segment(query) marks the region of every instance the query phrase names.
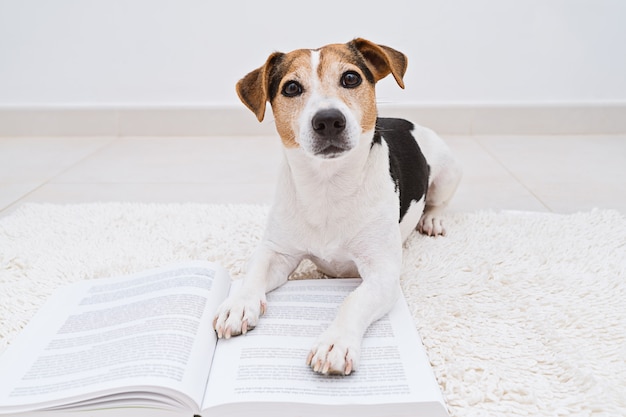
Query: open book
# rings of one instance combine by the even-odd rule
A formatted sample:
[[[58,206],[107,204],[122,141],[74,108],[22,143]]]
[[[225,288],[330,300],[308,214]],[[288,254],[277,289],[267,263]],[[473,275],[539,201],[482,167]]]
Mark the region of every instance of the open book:
[[[246,335],[218,341],[212,326],[213,312],[230,291],[231,280],[223,268],[209,262],[189,262],[183,264],[128,276],[84,281],[65,287],[55,293],[18,337],[0,357],[0,415],[32,415],[49,416],[68,415],[195,416],[346,416],[448,416],[443,399],[405,301],[401,299],[388,315],[371,326],[364,340],[359,368],[350,376],[325,376],[314,373],[304,362],[315,339],[333,319],[339,304],[359,283],[359,279],[327,279],[292,281],[267,295],[268,309],[257,327]]]

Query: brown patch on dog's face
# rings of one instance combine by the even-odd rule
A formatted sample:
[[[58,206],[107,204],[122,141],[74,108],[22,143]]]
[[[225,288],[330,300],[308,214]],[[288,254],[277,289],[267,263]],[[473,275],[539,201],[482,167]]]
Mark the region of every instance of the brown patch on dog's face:
[[[301,111],[304,107],[313,85],[311,77],[312,70],[311,65],[311,50],[297,50],[284,55],[280,65],[275,68],[270,80],[271,89],[269,99],[275,119],[275,125],[285,147],[290,148],[298,147],[297,135],[298,131],[295,127]],[[289,94],[288,83],[290,88],[301,88],[300,94]]]
[[[322,94],[339,98],[351,111],[358,120],[361,127],[361,133],[366,132],[374,129],[377,116],[375,86],[366,64],[361,56],[346,44],[333,44],[320,49],[320,64],[318,68],[318,76],[320,77]],[[356,86],[345,82],[348,81],[353,82],[358,79]]]
[[[304,147],[311,151],[311,142],[317,140],[311,126],[312,117],[318,111],[325,108],[337,108],[345,114],[347,121],[346,133],[342,135],[342,145],[346,145],[346,151],[352,148],[360,133],[371,131],[375,128],[377,114],[375,92],[375,84],[378,80],[391,73],[402,88],[402,79],[406,66],[406,56],[390,48],[361,39],[356,39],[346,44],[331,44],[316,50],[296,50],[287,54],[275,53],[270,56],[264,66],[248,74],[237,85],[237,91],[242,101],[262,120],[264,116],[266,100],[270,102],[275,119],[276,128],[286,148]]]
[[[301,129],[307,129],[310,122],[309,118],[303,118],[302,114],[306,107],[308,100],[331,98],[340,100],[346,105],[359,125],[361,133],[374,130],[377,114],[374,84],[371,80],[371,74],[366,74],[367,68],[363,58],[345,44],[333,44],[314,51],[319,53],[318,61],[312,61],[312,50],[298,50],[285,55],[273,74],[274,80],[269,83],[275,85],[275,94],[270,99],[277,130],[287,148],[298,147]],[[347,76],[351,80],[357,80],[358,86],[347,85],[343,79]],[[290,89],[297,93],[290,95]]]

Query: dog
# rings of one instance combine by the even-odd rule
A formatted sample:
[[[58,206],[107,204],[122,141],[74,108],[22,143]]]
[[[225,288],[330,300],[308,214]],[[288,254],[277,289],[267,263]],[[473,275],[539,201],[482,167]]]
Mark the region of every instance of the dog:
[[[357,369],[363,335],[369,326],[388,312],[401,294],[400,281],[403,242],[414,229],[431,236],[443,235],[442,211],[453,195],[461,177],[459,165],[444,142],[432,131],[401,119],[377,118],[375,83],[390,74],[402,89],[408,57],[392,48],[359,38],[344,44],[330,44],[318,49],[301,49],[286,53],[277,52],[270,55],[263,66],[251,72],[238,82],[236,88],[239,98],[256,116],[260,122],[264,119],[267,101],[271,105],[277,130],[284,148],[284,156],[274,203],[271,209],[264,237],[251,257],[242,286],[218,308],[213,324],[218,337],[225,338],[245,333],[255,327],[266,308],[266,294],[284,283],[303,259],[311,259],[325,275],[336,277],[361,276],[362,282],[343,302],[334,321],[318,338],[305,361],[316,373],[349,375]]]

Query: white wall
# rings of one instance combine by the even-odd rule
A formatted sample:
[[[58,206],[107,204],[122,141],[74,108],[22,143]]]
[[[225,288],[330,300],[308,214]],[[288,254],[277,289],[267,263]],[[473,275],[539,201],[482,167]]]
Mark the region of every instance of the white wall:
[[[235,1],[179,0],[0,0],[0,107],[63,105],[70,106],[201,106],[238,104],[233,84],[248,71],[262,64],[270,52],[347,41],[358,35],[394,47],[408,54],[410,62],[404,92],[389,79],[380,83],[378,100],[397,104],[514,103],[606,103],[626,101],[626,1],[616,0],[419,0],[355,1],[321,0],[298,2],[291,0],[247,0]]]

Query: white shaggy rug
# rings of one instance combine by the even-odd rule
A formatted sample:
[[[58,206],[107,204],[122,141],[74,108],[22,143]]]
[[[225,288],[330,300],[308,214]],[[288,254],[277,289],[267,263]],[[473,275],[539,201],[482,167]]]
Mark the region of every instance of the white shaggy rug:
[[[617,212],[596,210],[585,213],[562,215],[515,212],[452,214],[447,218],[448,236],[436,239],[414,234],[406,244],[402,285],[452,416],[626,416],[626,219]],[[154,205],[108,203],[83,205],[28,205],[0,220],[0,352],[7,346],[52,291],[63,283],[126,273],[188,259],[207,259],[221,262],[235,278],[241,274],[248,256],[262,234],[267,208],[262,206]]]

